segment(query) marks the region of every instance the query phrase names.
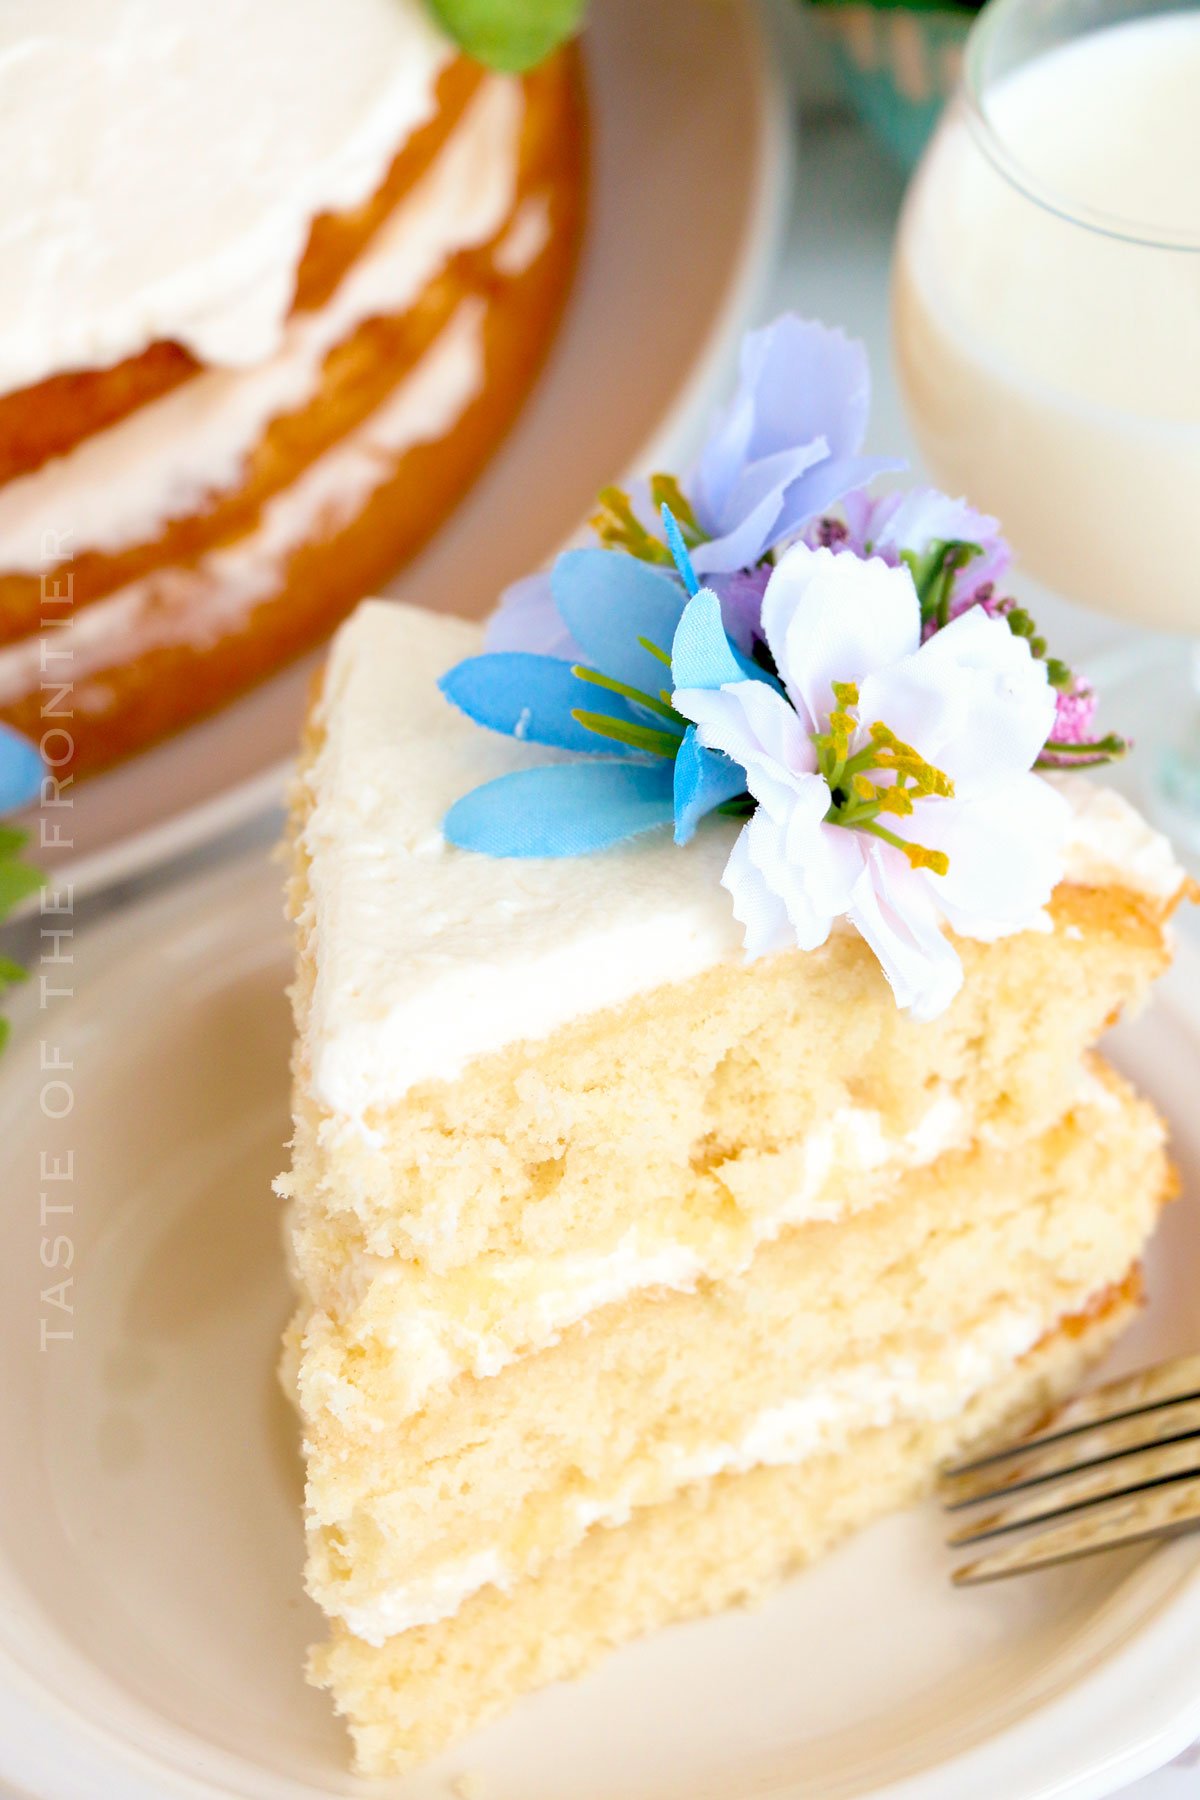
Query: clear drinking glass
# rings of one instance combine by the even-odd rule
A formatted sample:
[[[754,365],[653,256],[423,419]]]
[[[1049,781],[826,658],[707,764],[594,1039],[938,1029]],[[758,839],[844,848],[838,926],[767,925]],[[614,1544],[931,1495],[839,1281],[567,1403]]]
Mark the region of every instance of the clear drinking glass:
[[[893,323],[901,384],[918,443],[938,483],[1001,518],[1022,570],[1045,587],[1143,626],[1187,636],[1138,640],[1107,679],[1105,722],[1139,740],[1138,764],[1200,844],[1200,189],[1200,7],[1148,0],[990,0],[968,38],[963,79],[904,201],[894,272]]]

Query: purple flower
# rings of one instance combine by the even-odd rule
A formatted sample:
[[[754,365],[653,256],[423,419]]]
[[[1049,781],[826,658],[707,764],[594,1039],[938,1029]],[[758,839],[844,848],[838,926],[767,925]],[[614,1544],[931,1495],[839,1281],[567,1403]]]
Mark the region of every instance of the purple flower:
[[[747,651],[759,627],[756,609],[770,569],[759,570],[764,557],[799,533],[811,519],[878,474],[903,466],[898,460],[858,456],[866,427],[870,397],[869,369],[864,347],[842,333],[788,314],[744,339],[739,384],[729,407],[717,418],[683,491],[702,541],[690,543],[693,564],[721,596],[728,631],[739,647]],[[549,574],[522,579],[505,590],[486,628],[485,644],[488,651],[521,651],[578,660],[579,648],[560,618]],[[644,481],[619,496],[642,537],[633,553],[658,552],[671,578],[657,508]]]
[[[1079,677],[1074,677],[1069,688],[1058,692],[1055,722],[1050,736],[1059,743],[1086,743],[1094,738],[1097,697],[1090,683]]]
[[[730,640],[747,655],[752,653],[755,641],[761,638],[761,615],[763,598],[772,570],[770,564],[762,564],[755,568],[714,575],[709,584],[718,596],[724,629]]]
[[[872,496],[861,489],[842,497],[840,518],[821,518],[804,535],[811,547],[848,551],[860,557],[877,556],[890,566],[897,566],[905,552],[919,560],[936,542],[978,544],[980,550],[955,575],[949,599],[948,618],[954,618],[971,605],[988,602],[1011,564],[1011,552],[997,520],[974,509],[963,498],[953,499],[932,487]]]
[[[739,385],[728,408],[719,417],[684,488],[707,540],[691,550],[697,573],[709,575],[750,568],[850,491],[899,464],[891,459],[860,457],[870,406],[869,369],[864,346],[840,332],[786,313],[772,324],[745,337],[741,352]]]
[[[582,653],[564,623],[556,606],[549,571],[542,571],[511,584],[502,594],[497,608],[485,625],[485,650],[490,653],[523,652],[560,658],[570,662],[583,661]]]

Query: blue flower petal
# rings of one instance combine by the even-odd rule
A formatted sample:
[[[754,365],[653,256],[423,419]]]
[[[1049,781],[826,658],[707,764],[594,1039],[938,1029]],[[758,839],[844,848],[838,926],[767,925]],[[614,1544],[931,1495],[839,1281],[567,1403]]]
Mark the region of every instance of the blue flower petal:
[[[555,657],[518,652],[498,652],[464,660],[445,674],[438,683],[442,692],[477,724],[524,741],[597,755],[629,758],[629,747],[597,735],[572,717],[573,708],[603,714],[629,722],[642,722],[642,708],[637,713],[619,696],[573,675],[572,665]]]
[[[480,786],[459,800],[447,815],[442,828],[447,839],[459,847],[494,857],[545,858],[572,857],[587,854],[673,820],[673,763],[660,758],[656,763],[560,764],[515,772]]]
[[[33,743],[7,725],[0,724],[0,815],[13,812],[33,804],[39,796],[44,767],[41,756]]]
[[[702,748],[695,725],[689,727],[674,763],[674,794],[675,842],[681,846],[690,841],[701,818],[718,806],[746,791],[745,769],[722,753]]]
[[[689,597],[693,597],[699,590],[699,583],[678,523],[668,504],[664,502],[660,510],[666,541],[677,570]]]
[[[586,663],[629,685],[655,694],[663,684],[664,668],[638,641],[642,637],[667,652],[687,598],[674,575],[622,552],[602,549],[569,550],[557,559],[551,573],[551,585],[560,616],[574,639],[583,647]]]
[[[719,599],[711,588],[703,588],[688,602],[672,641],[672,676],[675,687],[713,689],[750,678],[754,668],[736,653],[725,632]]]

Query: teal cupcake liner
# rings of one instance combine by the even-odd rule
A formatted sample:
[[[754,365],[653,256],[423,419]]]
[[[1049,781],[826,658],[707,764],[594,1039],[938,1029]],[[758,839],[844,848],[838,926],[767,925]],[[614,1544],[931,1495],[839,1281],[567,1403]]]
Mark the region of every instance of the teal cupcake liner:
[[[903,166],[910,170],[918,160],[945,103],[957,85],[966,37],[976,15],[963,9],[913,9],[892,5],[849,4],[820,6],[816,11],[833,51],[836,68],[845,93],[869,127]]]

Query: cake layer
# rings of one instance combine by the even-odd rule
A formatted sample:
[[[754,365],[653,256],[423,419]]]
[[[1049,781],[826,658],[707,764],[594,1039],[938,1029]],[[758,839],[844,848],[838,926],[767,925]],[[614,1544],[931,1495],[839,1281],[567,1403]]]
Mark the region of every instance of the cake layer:
[[[554,753],[481,729],[442,696],[436,682],[450,666],[480,650],[479,629],[444,617],[374,601],[361,607],[334,642],[298,804],[311,903],[302,927],[315,935],[318,969],[300,1021],[305,1070],[315,1101],[335,1118],[357,1122],[366,1138],[390,1108],[430,1083],[457,1080],[473,1062],[522,1042],[540,1040],[591,1013],[743,958],[741,932],[719,883],[739,822],[711,816],[684,850],[657,831],[598,855],[527,860],[481,857],[448,846],[440,831],[445,812],[474,784],[552,760]],[[1115,795],[1081,777],[1061,778],[1074,813],[1064,879],[1128,891],[1159,916],[1177,899],[1185,879],[1166,841]]]
[[[1124,889],[1060,888],[1053,906],[1054,932],[961,947],[968,976],[962,994],[943,1017],[917,1029],[900,1014],[868,949],[858,938],[838,934],[822,951],[763,958],[749,973],[731,959],[688,982],[661,987],[509,1052],[478,1059],[456,1084],[428,1084],[362,1131],[314,1102],[302,1042],[313,970],[312,911],[300,900],[302,939],[297,1000],[301,1028],[292,1175],[298,1263],[313,1298],[338,1311],[351,1258],[394,1255],[440,1277],[456,1267],[483,1273],[540,1262],[567,1256],[624,1258],[630,1286],[640,1278],[627,1253],[640,1255],[644,1281],[663,1279],[655,1255],[680,1246],[719,1270],[723,1247],[766,1238],[811,1196],[808,1172],[814,1134],[858,1123],[868,1152],[931,1141],[933,1150],[1009,1124],[1033,1130],[1056,1116],[1072,1097],[1081,1052],[1122,1009],[1142,997],[1167,960],[1161,916]],[[572,1317],[569,1304],[548,1322],[551,1330]],[[581,1264],[587,1290],[594,1262]]]
[[[373,1364],[385,1353],[388,1360],[388,1410],[406,1415],[422,1407],[432,1392],[463,1374],[487,1378],[597,1310],[649,1289],[686,1290],[745,1268],[757,1246],[806,1221],[842,1218],[875,1204],[889,1193],[906,1169],[925,1166],[971,1138],[969,1122],[961,1103],[946,1095],[934,1100],[918,1124],[902,1137],[885,1136],[876,1110],[847,1106],[774,1153],[746,1157],[735,1206],[719,1180],[708,1205],[698,1191],[682,1216],[647,1205],[640,1220],[612,1244],[539,1253],[535,1249],[488,1253],[459,1267],[438,1271],[406,1258],[369,1253],[353,1236],[336,1238],[336,1228],[307,1227],[301,1243],[318,1234],[325,1257],[306,1289],[309,1300],[325,1317],[318,1328],[367,1353]],[[341,1393],[338,1406],[350,1405],[351,1395]]]
[[[451,432],[484,385],[483,301],[465,300],[379,407],[266,501],[250,529],[182,567],[160,568],[74,610],[66,624],[55,633],[57,660],[75,688],[111,670],[115,654],[127,662],[161,646],[196,644],[239,625],[276,592],[291,557],[323,533],[355,519],[370,496],[385,483],[393,464],[416,444],[438,440]],[[0,705],[17,704],[37,685],[45,654],[42,637],[35,635],[0,647]]]
[[[298,1378],[308,1458],[309,1583],[321,1606],[373,1641],[452,1612],[476,1587],[511,1584],[574,1546],[591,1526],[663,1501],[700,1476],[768,1461],[797,1461],[893,1414],[954,1412],[1097,1290],[1119,1281],[1149,1236],[1169,1182],[1160,1123],[1151,1109],[1110,1074],[1059,1125],[1034,1140],[951,1155],[904,1177],[889,1200],[851,1218],[788,1230],[732,1279],[679,1294],[657,1290],[598,1311],[554,1345],[484,1381],[464,1379],[438,1392],[419,1415],[405,1417],[403,1309],[398,1354],[381,1319],[381,1336],[349,1339],[319,1315],[306,1333]]]
[[[314,1103],[304,1055],[303,1031],[315,946],[302,940],[297,1003],[301,1024],[293,1173],[298,1261],[313,1296],[332,1297],[349,1253],[398,1254],[439,1273],[487,1258],[614,1250],[631,1234],[651,1232],[656,1243],[693,1244],[733,1211],[736,1229],[766,1236],[805,1188],[806,1143],[827,1121],[864,1109],[885,1143],[904,1140],[957,1107],[967,1136],[1010,1122],[1034,1130],[1060,1113],[1073,1094],[1080,1054],[1125,1007],[1140,1000],[1167,962],[1161,915],[1125,890],[1066,887],[1054,897],[1054,934],[1028,934],[985,945],[961,944],[967,976],[963,992],[943,1017],[917,1028],[901,1015],[864,942],[839,933],[820,951],[763,958],[749,972],[731,959],[689,982],[660,987],[566,1027],[545,1043],[524,1042],[472,1064],[457,1084],[429,1084],[362,1130]],[[301,901],[301,936],[313,917]],[[655,1196],[650,1222],[644,1195]]]
[[[293,911],[298,923],[296,1131],[292,1177],[299,1270],[315,1301],[336,1312],[350,1258],[393,1254],[437,1275],[502,1259],[639,1255],[649,1281],[660,1277],[644,1248],[692,1246],[724,1222],[767,1236],[805,1188],[805,1145],[820,1126],[865,1111],[885,1144],[907,1139],[956,1105],[967,1138],[1001,1123],[1040,1129],[1068,1104],[1081,1052],[1123,1007],[1138,1000],[1166,962],[1165,920],[1184,882],[1166,847],[1119,799],[1078,780],[1067,784],[1077,822],[1067,881],[1057,891],[1045,931],[961,946],[965,987],[944,1016],[920,1027],[901,1014],[869,949],[855,934],[836,932],[822,949],[758,959],[748,971],[720,875],[736,824],[712,819],[684,852],[656,833],[605,857],[528,862],[477,857],[448,847],[438,829],[445,807],[465,790],[532,753],[469,724],[436,694],[436,674],[479,640],[460,623],[379,605],[362,609],[336,646],[297,795]]]
[[[498,1712],[530,1689],[580,1673],[608,1649],[676,1619],[707,1613],[764,1592],[785,1573],[824,1553],[852,1530],[924,1493],[938,1464],[990,1435],[1033,1420],[1078,1383],[1085,1370],[1128,1320],[1137,1296],[1133,1281],[1123,1291],[1098,1297],[1088,1313],[1062,1327],[967,1404],[933,1417],[903,1416],[857,1429],[845,1442],[794,1465],[766,1466],[697,1482],[667,1503],[640,1509],[625,1526],[591,1531],[580,1546],[506,1594],[493,1587],[474,1595],[453,1618],[409,1631],[373,1648],[341,1626],[312,1657],[311,1677],[330,1691],[353,1732],[360,1772],[377,1775],[399,1772]]]

